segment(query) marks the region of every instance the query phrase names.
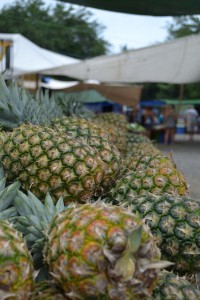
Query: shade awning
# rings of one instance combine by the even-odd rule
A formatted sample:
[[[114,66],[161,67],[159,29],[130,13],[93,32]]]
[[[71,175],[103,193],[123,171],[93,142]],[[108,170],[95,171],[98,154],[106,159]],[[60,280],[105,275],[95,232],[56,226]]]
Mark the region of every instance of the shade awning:
[[[95,90],[107,99],[111,100],[120,104],[135,107],[133,106],[137,105],[140,100],[142,90],[142,86],[140,85],[126,86],[128,85],[122,86],[118,85],[118,86],[111,85],[95,84],[91,84],[81,83],[66,89],[61,90],[64,92],[68,92],[68,93],[85,91],[90,90]]]
[[[187,83],[200,82],[200,34],[198,34],[176,39],[160,44],[139,49],[127,51],[116,55],[101,56],[70,65],[60,67],[49,70],[45,70],[43,73],[57,75],[63,75],[82,80],[94,79],[106,83],[138,83],[151,82],[174,83]]]
[[[10,70],[4,70],[5,62],[6,57],[4,56],[0,62],[0,67],[4,74],[4,78],[7,79],[27,74],[33,74],[38,73],[48,68],[56,68],[64,65],[76,63],[80,61],[80,60],[60,54],[40,47],[22,35],[20,34],[14,34],[0,33],[0,41],[12,41],[11,58],[11,66]]]
[[[61,1],[88,7],[95,8],[112,11],[125,13],[132,14],[148,15],[157,16],[174,16],[187,15],[200,14],[200,0],[178,0],[180,1],[172,0],[161,0],[163,1],[157,0],[122,0],[124,1],[118,0],[119,1],[113,0],[61,0]]]

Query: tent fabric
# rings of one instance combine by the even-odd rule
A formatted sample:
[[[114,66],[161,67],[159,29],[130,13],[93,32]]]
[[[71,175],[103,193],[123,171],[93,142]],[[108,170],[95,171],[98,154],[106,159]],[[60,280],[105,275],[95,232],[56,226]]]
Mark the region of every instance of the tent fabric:
[[[0,33],[0,40],[8,40],[13,42],[13,46],[12,53],[13,58],[11,64],[13,69],[9,70],[4,73],[5,78],[10,78],[21,75],[33,73],[38,73],[45,69],[50,68],[55,68],[64,65],[68,64],[72,64],[80,61],[70,57],[55,53],[49,50],[40,47],[29,40],[20,34],[6,34]],[[3,60],[0,61],[0,65],[3,64]]]
[[[126,13],[133,14],[151,15],[158,16],[176,16],[185,15],[200,14],[200,0],[178,0],[180,1],[174,0],[150,0],[152,1],[146,0],[124,0],[122,1],[110,0],[62,0],[61,1],[84,6],[106,10]]]
[[[90,103],[94,104],[95,103],[110,102],[110,100],[105,97],[95,90],[91,89],[92,90],[85,90],[77,92],[71,92],[65,93],[65,100],[76,99],[80,101],[81,102],[89,104]]]
[[[65,75],[81,80],[92,79],[107,83],[117,82],[115,83],[138,83],[151,82],[174,83],[191,83],[200,81],[200,34],[196,34],[166,42],[164,43],[135,50],[131,50],[117,55],[101,56],[70,65],[50,70],[45,70],[46,74]]]
[[[128,86],[129,85],[123,86],[118,86],[99,84],[91,84],[81,83],[77,85],[61,91],[72,93],[70,92],[79,92],[89,90],[95,90],[107,99],[111,100],[118,103],[122,105],[132,106],[133,107],[137,105],[140,100],[142,90],[142,86],[138,85]]]
[[[39,86],[47,89],[58,90],[68,88],[76,85],[80,82],[76,81],[64,81],[56,80],[51,78],[46,82],[40,81],[39,84]]]

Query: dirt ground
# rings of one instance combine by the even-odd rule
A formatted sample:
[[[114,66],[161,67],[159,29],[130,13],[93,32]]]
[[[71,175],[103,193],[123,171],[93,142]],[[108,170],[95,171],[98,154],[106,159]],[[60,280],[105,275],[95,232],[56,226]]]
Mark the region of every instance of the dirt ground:
[[[189,186],[189,195],[194,198],[200,199],[200,135],[195,135],[193,142],[189,142],[187,135],[177,135],[175,139],[175,143],[170,145],[165,146],[164,144],[157,144],[157,147],[165,154],[172,152],[172,156],[176,164],[178,169],[181,170],[184,175]]]

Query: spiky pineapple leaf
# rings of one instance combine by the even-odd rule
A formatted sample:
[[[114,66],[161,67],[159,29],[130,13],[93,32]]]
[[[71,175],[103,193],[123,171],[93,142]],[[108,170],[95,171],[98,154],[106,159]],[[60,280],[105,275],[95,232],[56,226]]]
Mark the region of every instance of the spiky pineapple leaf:
[[[14,200],[16,196],[17,192],[20,187],[20,183],[19,182],[15,182],[0,192],[0,212],[1,212],[10,206],[13,201],[14,203]]]
[[[55,207],[52,199],[48,193],[45,198],[44,206],[45,210],[46,217],[49,223],[51,221],[55,212]]]
[[[6,178],[2,178],[4,179],[1,179],[0,184],[0,192],[4,190],[6,185]],[[1,176],[1,175],[0,174],[0,176]]]
[[[64,204],[63,198],[59,198],[56,204],[56,208],[58,213],[61,212],[66,208]]]
[[[45,209],[43,204],[42,203],[32,192],[28,191],[28,195],[25,195],[23,192],[19,191],[18,190],[17,196],[15,199],[14,204],[16,208],[21,216],[27,216],[34,215],[40,218],[45,222],[49,223],[48,222],[48,218],[47,220]]]
[[[12,218],[18,215],[18,213],[16,209],[17,208],[11,207],[1,212],[0,213],[0,220],[7,220],[12,221]]]

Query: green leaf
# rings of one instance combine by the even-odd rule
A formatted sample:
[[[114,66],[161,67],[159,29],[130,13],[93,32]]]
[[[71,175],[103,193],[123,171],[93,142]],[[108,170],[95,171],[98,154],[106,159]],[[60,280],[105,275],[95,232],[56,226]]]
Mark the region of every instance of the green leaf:
[[[11,203],[14,203],[15,198],[17,194],[19,187],[20,189],[20,184],[19,182],[15,182],[6,188],[2,191],[0,193],[0,211],[2,211],[9,207]]]
[[[0,212],[0,220],[8,220],[9,218],[9,221],[12,221],[12,217],[14,217],[18,215],[18,213],[15,207],[11,207],[7,209],[2,212]]]
[[[59,213],[65,210],[66,208],[64,204],[63,198],[59,198],[59,199],[56,204],[56,209],[58,213]]]
[[[52,219],[55,214],[56,209],[52,199],[49,193],[48,193],[45,198],[45,202],[44,205],[45,209],[46,217],[49,223],[50,222],[51,222]]]
[[[133,230],[128,237],[128,242],[130,249],[131,253],[133,253],[137,252],[139,248],[141,245],[142,234],[143,226],[141,225],[137,227],[133,229]]]

